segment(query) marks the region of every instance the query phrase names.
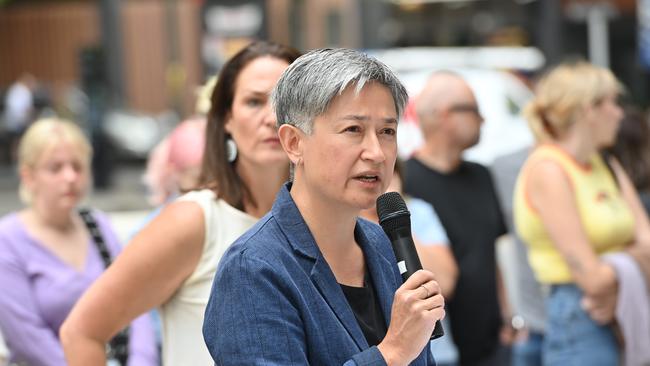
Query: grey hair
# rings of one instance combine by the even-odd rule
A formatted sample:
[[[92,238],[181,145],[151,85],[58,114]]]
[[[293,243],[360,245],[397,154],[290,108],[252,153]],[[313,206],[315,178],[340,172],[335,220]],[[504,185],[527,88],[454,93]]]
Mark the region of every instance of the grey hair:
[[[355,91],[357,95],[368,82],[375,81],[380,83],[389,89],[394,101],[398,118],[402,115],[408,99],[408,95],[406,89],[391,70],[383,63],[359,51],[348,49],[330,49],[326,48],[311,51],[298,58],[285,70],[272,93],[272,104],[275,110],[278,126],[285,124],[293,125],[308,134],[312,133],[314,119],[325,113],[333,99],[342,93],[349,86],[355,83]]]

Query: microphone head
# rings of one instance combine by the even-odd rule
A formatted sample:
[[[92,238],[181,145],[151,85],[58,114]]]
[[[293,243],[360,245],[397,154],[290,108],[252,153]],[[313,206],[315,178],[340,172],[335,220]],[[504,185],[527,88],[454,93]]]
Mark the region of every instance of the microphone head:
[[[399,193],[395,192],[387,192],[378,197],[377,200],[376,208],[380,224],[387,234],[398,228],[406,228],[410,231],[410,213],[408,210],[405,202]]]

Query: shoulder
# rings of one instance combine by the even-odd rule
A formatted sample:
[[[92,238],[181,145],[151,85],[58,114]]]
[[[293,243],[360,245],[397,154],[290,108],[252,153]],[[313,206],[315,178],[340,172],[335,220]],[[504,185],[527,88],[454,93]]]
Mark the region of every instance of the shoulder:
[[[433,206],[427,202],[421,199],[414,197],[408,197],[407,202],[407,206],[412,215],[417,214],[423,213],[432,214],[436,215],[435,210]]]
[[[534,159],[526,164],[525,171],[528,178],[533,184],[540,183],[547,184],[562,181],[566,181],[567,177],[567,173],[561,163],[555,159],[545,158],[540,159]]]
[[[112,223],[108,215],[104,212],[98,209],[92,208],[94,209],[85,209],[92,217],[104,234],[105,231],[113,231]]]
[[[423,221],[429,224],[438,224],[439,218],[437,213],[433,205],[421,199],[413,197],[408,197],[407,202],[407,207],[411,213],[411,217],[412,221],[417,220]]]
[[[207,189],[196,190],[190,191],[177,198],[176,201],[184,201],[205,202],[210,202],[216,200],[216,196],[213,190]]]
[[[25,241],[28,235],[18,213],[14,212],[6,215],[0,218],[0,246],[4,249],[11,247],[16,247],[17,250],[25,246],[20,244]]]
[[[563,166],[558,161],[551,159],[537,159],[527,164],[524,173],[524,186],[527,193],[534,201],[543,202],[547,199],[555,197],[559,195],[565,196],[572,195],[572,185],[570,177]]]
[[[289,251],[288,242],[282,233],[271,213],[268,213],[234,242],[227,251],[222,261],[227,262],[237,257],[246,258],[258,261],[267,262],[272,262],[279,253]]]
[[[29,259],[29,251],[25,249],[28,247],[25,243],[27,233],[24,228],[17,213],[15,212],[6,215],[0,218],[0,263],[18,265]]]
[[[489,176],[489,171],[487,167],[479,163],[470,161],[463,161],[461,164],[462,169],[469,172],[483,176]]]
[[[486,186],[488,190],[494,190],[494,183],[492,174],[489,169],[485,166],[479,163],[474,162],[464,161],[459,169],[460,174],[462,175],[464,179],[475,184],[478,188],[482,189]]]
[[[285,287],[294,282],[294,277],[299,277],[298,274],[305,271],[300,264],[302,261],[299,253],[295,252],[271,215],[269,213],[241,236],[226,250],[217,267],[215,282],[221,289],[225,286],[234,291],[239,291],[233,288],[233,284],[249,283],[253,278],[262,279],[268,283],[274,283],[276,287]]]
[[[165,243],[170,243],[172,247],[176,247],[181,250],[191,244],[196,243],[197,247],[203,245],[205,223],[203,209],[198,203],[190,201],[175,201],[164,207],[161,212],[138,233],[131,242],[143,244],[150,248],[157,247],[159,251],[161,247],[166,247]]]
[[[19,217],[17,212],[13,212],[0,217],[0,235],[11,235],[11,233],[16,231],[19,223]]]

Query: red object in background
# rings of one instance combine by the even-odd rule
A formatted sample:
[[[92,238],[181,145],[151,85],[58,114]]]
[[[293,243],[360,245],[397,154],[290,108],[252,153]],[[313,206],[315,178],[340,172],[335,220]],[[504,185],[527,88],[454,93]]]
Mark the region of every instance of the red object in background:
[[[608,3],[612,4],[620,11],[625,14],[635,13],[637,4],[636,5],[636,0],[564,0],[562,1],[564,9],[571,4],[576,4],[580,3],[585,4],[589,4]]]

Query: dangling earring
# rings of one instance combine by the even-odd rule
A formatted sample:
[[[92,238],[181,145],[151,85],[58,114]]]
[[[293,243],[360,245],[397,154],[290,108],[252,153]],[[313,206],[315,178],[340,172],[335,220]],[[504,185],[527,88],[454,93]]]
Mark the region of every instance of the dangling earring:
[[[237,146],[235,142],[232,138],[227,138],[226,141],[226,154],[228,162],[231,163],[235,161],[236,160],[238,151],[237,150]]]

